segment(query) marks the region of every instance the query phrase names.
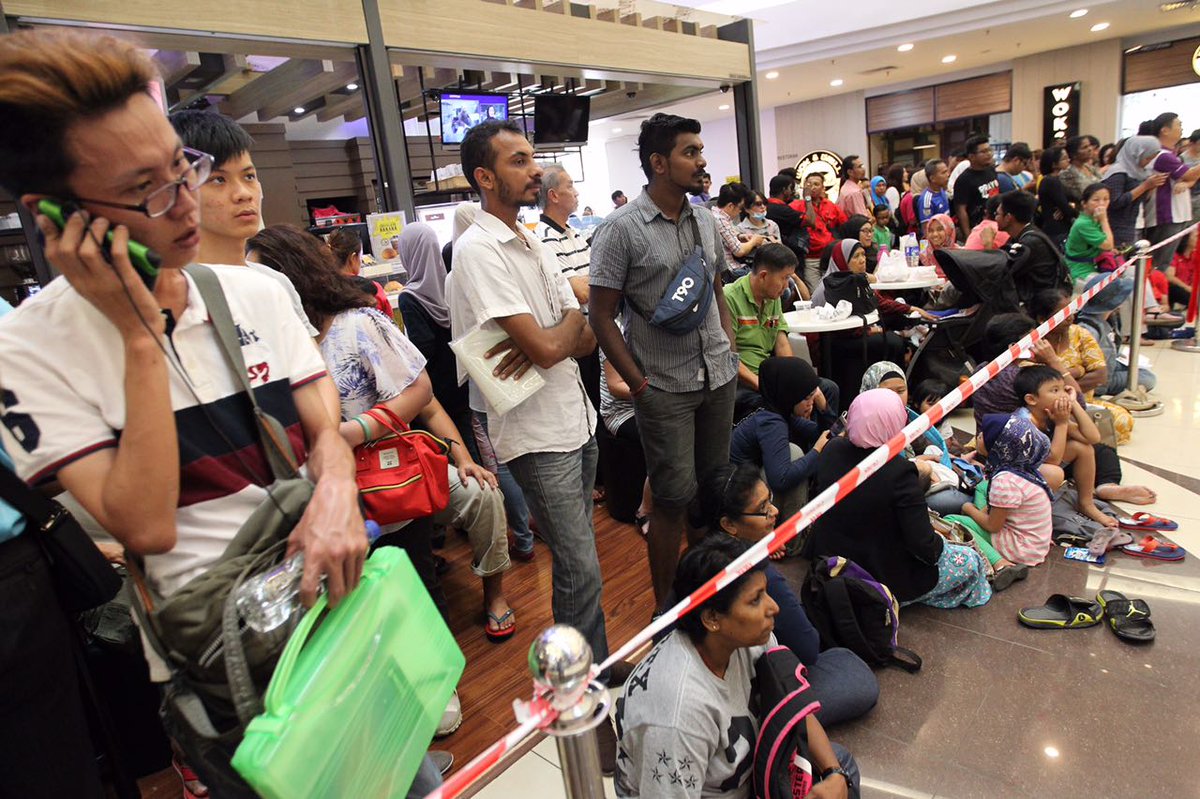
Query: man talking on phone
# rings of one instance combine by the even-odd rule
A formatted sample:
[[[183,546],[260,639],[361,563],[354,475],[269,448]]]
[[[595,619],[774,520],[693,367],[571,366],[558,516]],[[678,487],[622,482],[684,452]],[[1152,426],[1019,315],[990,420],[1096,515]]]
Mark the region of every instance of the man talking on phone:
[[[88,34],[36,31],[0,37],[0,185],[36,215],[39,201],[51,198],[67,206],[62,230],[45,215],[37,215],[46,258],[62,275],[0,323],[0,385],[4,414],[0,434],[19,475],[35,486],[56,480],[130,552],[144,558],[146,579],[165,598],[216,562],[248,516],[268,498],[265,456],[239,382],[222,355],[217,333],[193,280],[181,269],[196,259],[200,240],[197,191],[211,173],[212,157],[185,148],[147,87],[157,77],[148,59],[129,43]],[[325,366],[279,285],[247,268],[213,267],[228,300],[257,402],[282,423],[316,490],[289,540],[289,551],[305,553],[301,599],[311,605],[322,580],[334,605],[360,581],[367,545],[356,489],[354,459],[322,400]],[[232,771],[217,773],[188,751],[189,759],[216,796],[253,796]],[[152,289],[139,277],[126,252],[133,239],[158,253],[162,266]],[[6,774],[29,768],[6,743],[0,750]],[[166,664],[148,652],[153,680],[168,680]],[[111,255],[101,244],[112,231]],[[33,790],[24,796],[64,795]],[[4,691],[41,689],[4,685]]]

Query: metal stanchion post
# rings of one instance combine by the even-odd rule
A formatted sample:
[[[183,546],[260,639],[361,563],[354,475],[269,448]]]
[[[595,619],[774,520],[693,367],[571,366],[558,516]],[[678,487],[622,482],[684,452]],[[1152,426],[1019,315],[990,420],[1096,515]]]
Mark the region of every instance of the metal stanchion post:
[[[603,799],[604,793],[595,728],[607,720],[610,703],[608,688],[590,678],[593,656],[589,645],[581,633],[568,625],[555,625],[545,630],[534,642],[529,652],[529,664],[536,685],[551,692],[550,703],[558,713],[557,720],[545,731],[556,738],[567,799]]]
[[[1127,390],[1136,391],[1138,387],[1140,348],[1140,343],[1142,332],[1145,292],[1146,266],[1149,257],[1147,251],[1150,245],[1147,240],[1141,240],[1136,243],[1138,253],[1134,262],[1134,288],[1130,330],[1130,337],[1128,361],[1128,375]]]

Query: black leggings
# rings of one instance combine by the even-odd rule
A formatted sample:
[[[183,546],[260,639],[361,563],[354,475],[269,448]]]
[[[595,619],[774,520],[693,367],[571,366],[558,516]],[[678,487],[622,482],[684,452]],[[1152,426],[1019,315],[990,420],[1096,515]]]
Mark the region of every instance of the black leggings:
[[[448,621],[448,606],[436,570],[432,548],[433,523],[430,517],[413,520],[397,531],[381,535],[376,541],[372,549],[384,546],[395,546],[404,550],[407,554],[441,615]]]

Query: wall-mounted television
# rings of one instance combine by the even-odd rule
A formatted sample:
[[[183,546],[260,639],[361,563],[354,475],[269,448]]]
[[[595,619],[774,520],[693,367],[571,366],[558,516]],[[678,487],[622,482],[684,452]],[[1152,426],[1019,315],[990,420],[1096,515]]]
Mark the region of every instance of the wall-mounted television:
[[[581,145],[587,143],[590,114],[590,97],[558,94],[541,94],[534,97],[534,144],[540,146],[565,145]]]
[[[446,92],[441,94],[440,103],[441,137],[443,145],[460,144],[469,129],[488,119],[506,120],[508,116],[508,98],[507,94],[481,93],[452,93]]]

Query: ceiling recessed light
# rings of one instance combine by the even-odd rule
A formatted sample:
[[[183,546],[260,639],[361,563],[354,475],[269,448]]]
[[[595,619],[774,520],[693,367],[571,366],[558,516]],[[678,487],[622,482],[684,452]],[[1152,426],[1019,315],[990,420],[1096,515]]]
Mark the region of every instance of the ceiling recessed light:
[[[354,91],[359,88],[358,84],[354,82],[350,82],[352,83],[347,84],[346,89],[349,91]]]
[[[1090,28],[1091,32],[1100,32],[1105,30],[1110,27],[1110,22],[1101,22],[1094,25]]]
[[[1084,16],[1088,13],[1088,9],[1083,8],[1072,11],[1069,16],[1072,19],[1076,19],[1080,18]]]
[[[719,106],[719,110],[724,111],[726,111],[730,109],[730,105],[726,104],[722,104]]]
[[[619,128],[613,128],[612,131],[613,134],[618,134],[622,132],[622,128],[617,127]]]
[[[764,78],[771,80],[777,79],[779,76],[779,71],[770,71],[765,74]]]
[[[840,79],[834,79],[830,81],[830,86],[835,87],[839,87],[843,85],[844,81]]]
[[[914,44],[910,43],[905,43],[898,46],[897,49],[900,52],[908,52],[914,49]]]
[[[944,64],[949,64],[954,62],[957,60],[957,56],[952,54],[953,55],[949,55],[945,56],[940,60]]]
[[[298,106],[293,109],[294,114],[300,114],[304,113],[305,109],[301,106]]]

